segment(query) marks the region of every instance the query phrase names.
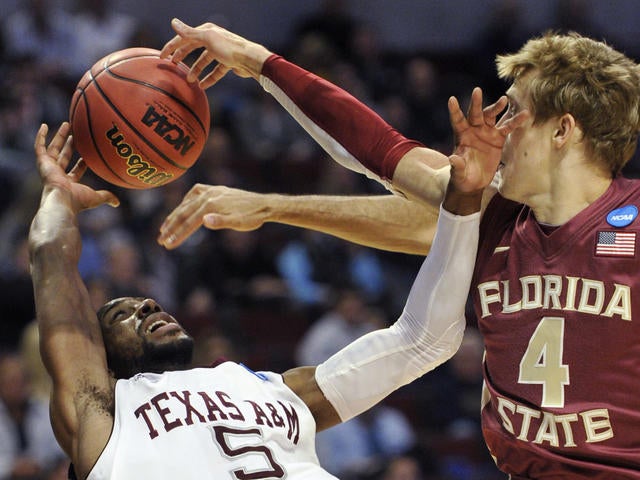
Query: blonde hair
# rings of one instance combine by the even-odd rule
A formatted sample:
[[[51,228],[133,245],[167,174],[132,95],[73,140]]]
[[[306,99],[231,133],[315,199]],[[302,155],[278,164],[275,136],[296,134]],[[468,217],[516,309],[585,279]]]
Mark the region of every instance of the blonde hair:
[[[526,73],[534,72],[528,84],[535,124],[566,113],[571,113],[582,129],[587,147],[594,156],[608,166],[613,176],[617,175],[635,152],[640,124],[640,68],[634,61],[604,43],[573,33],[562,35],[549,32],[542,36],[529,40],[517,53],[500,55],[495,58],[500,78],[516,81]]]

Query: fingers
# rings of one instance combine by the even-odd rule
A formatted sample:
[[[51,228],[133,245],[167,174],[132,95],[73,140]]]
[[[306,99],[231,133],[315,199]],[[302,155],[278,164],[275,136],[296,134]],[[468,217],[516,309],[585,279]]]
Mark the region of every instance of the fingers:
[[[200,208],[197,199],[192,199],[193,196],[188,193],[183,202],[169,214],[161,226],[157,242],[161,245],[169,249],[173,249],[178,247],[202,225],[202,218],[203,214]]]
[[[497,129],[503,136],[505,136],[512,132],[517,128],[523,125],[531,116],[530,111],[525,109],[519,112],[515,115],[502,123]]]
[[[466,162],[462,156],[456,154],[452,154],[449,158],[449,162],[451,167],[451,177],[457,177],[464,174],[465,166],[466,166]]]
[[[205,49],[191,67],[187,79],[190,83],[191,82],[197,81],[200,75],[204,70],[207,66],[215,60],[214,56],[207,50]]]
[[[113,207],[118,207],[120,204],[118,197],[111,192],[106,190],[100,190],[95,192],[95,199],[89,207],[90,208],[94,208],[106,204]]]
[[[448,105],[451,126],[455,134],[457,134],[465,130],[469,127],[466,117],[462,111],[459,104],[458,100],[453,96],[449,98]]]
[[[79,182],[84,175],[88,167],[85,161],[81,158],[72,168],[68,174],[74,182]]]
[[[160,58],[167,58],[171,56],[172,61],[176,63],[181,62],[192,49],[184,49],[186,43],[190,43],[187,38],[190,32],[190,27],[185,24],[176,18],[171,20],[171,26],[177,34],[162,47],[160,54]]]
[[[482,105],[483,98],[482,91],[479,87],[475,87],[472,92],[470,104],[469,108],[468,119],[469,124],[473,126],[480,126],[484,125],[485,121]]]
[[[37,156],[41,155],[46,153],[46,139],[48,131],[48,125],[43,123],[38,130],[34,143],[34,149]]]
[[[200,216],[191,215],[188,219],[181,218],[180,221],[171,222],[167,227],[162,226],[161,232],[157,239],[158,244],[159,244],[170,250],[177,248],[188,238],[195,232],[197,231],[202,224],[202,221]]]
[[[46,153],[53,158],[55,158],[58,163],[60,162],[60,156],[68,141],[70,126],[68,122],[63,122],[60,126],[58,130],[46,148]]]
[[[186,43],[181,39],[182,43],[173,53],[171,57],[171,62],[178,63],[183,62],[186,57],[194,50],[199,47],[191,42]]]
[[[221,64],[218,64],[213,68],[211,72],[202,79],[200,83],[201,88],[206,89],[213,85],[223,78],[231,69]]]
[[[71,135],[69,135],[66,140],[62,149],[58,155],[57,162],[63,170],[66,170],[71,159],[73,152],[73,139]]]
[[[484,108],[483,113],[485,123],[492,126],[495,126],[498,115],[507,107],[508,103],[508,99],[506,96],[502,96],[494,103]]]

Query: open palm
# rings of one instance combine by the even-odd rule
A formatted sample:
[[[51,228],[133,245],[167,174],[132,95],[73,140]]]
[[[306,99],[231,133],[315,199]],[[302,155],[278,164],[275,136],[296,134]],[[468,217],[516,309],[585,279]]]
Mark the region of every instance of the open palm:
[[[60,127],[47,146],[46,141],[48,129],[46,123],[41,126],[36,136],[34,147],[37,158],[38,171],[45,187],[59,188],[68,191],[71,195],[74,207],[76,211],[93,208],[106,203],[112,206],[119,206],[119,201],[113,193],[105,190],[97,191],[86,185],[79,183],[87,168],[86,164],[80,159],[67,174],[66,170],[71,160],[73,150],[69,124],[65,122]]]

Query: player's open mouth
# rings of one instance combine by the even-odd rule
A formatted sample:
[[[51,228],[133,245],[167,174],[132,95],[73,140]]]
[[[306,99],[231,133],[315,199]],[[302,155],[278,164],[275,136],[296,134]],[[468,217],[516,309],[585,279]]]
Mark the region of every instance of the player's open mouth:
[[[164,326],[169,324],[169,323],[163,320],[159,320],[152,323],[147,327],[146,332],[147,333],[152,333],[158,329]]]
[[[181,329],[180,325],[169,315],[165,312],[158,312],[150,315],[144,320],[139,331],[145,334],[152,334],[155,332],[163,331],[175,328]]]

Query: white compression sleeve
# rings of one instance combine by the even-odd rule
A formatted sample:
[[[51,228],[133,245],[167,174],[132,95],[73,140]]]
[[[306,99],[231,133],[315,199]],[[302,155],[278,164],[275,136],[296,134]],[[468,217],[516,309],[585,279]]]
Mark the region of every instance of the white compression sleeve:
[[[414,281],[402,314],[392,326],[365,335],[341,350],[317,367],[315,375],[317,383],[327,399],[333,406],[343,422],[350,419],[375,405],[396,389],[411,382],[448,360],[459,348],[466,325],[465,308],[477,251],[480,212],[463,217],[450,214],[441,207],[436,234],[430,251]]]

